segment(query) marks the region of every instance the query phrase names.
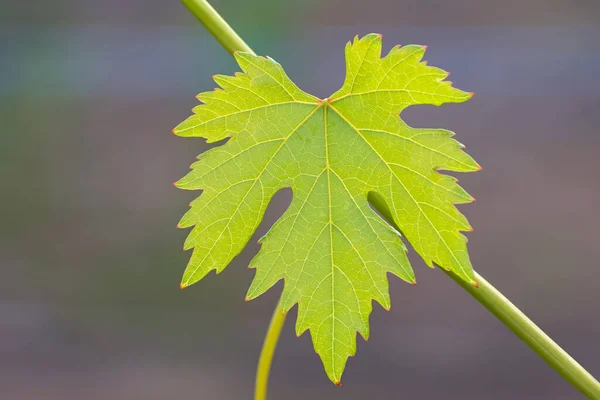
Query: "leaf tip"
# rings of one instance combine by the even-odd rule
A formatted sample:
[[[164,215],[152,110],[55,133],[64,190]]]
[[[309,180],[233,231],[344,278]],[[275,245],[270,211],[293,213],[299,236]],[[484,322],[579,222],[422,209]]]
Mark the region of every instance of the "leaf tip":
[[[187,285],[182,282],[180,284],[180,290],[186,289],[185,288],[189,285]]]
[[[473,232],[474,230],[475,229],[471,226],[469,226],[468,231],[469,232]]]
[[[339,380],[335,380],[334,383],[336,386],[341,387],[342,387],[342,385],[341,380],[337,379]]]
[[[245,296],[244,299],[245,302],[251,301],[250,300],[249,296]]]
[[[428,47],[427,45],[423,45],[421,46],[423,50],[423,51],[427,51]]]
[[[470,196],[470,201],[472,202],[476,202],[476,198],[472,196]]]
[[[447,78],[452,74],[448,71],[446,71],[445,74],[445,78]]]
[[[417,283],[416,279],[415,278],[412,282],[408,282],[412,285],[416,285]]]
[[[481,165],[477,165],[476,171],[480,171],[484,169],[483,168]]]
[[[379,33],[375,35],[380,39],[381,41],[383,37],[382,34]]]
[[[470,100],[475,94],[475,92],[468,92],[467,95]]]

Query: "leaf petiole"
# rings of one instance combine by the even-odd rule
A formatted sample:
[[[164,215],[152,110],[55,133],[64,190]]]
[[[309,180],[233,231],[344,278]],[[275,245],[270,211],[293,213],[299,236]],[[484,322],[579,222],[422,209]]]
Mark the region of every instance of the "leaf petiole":
[[[258,364],[255,383],[255,400],[266,400],[270,368],[279,337],[286,318],[286,314],[282,312],[279,301],[273,313],[261,352]]]

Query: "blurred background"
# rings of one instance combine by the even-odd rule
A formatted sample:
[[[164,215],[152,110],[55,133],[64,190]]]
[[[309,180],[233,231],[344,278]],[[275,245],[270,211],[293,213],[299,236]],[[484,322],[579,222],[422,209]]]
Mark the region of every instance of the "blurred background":
[[[289,193],[281,193],[270,207],[265,221],[244,252],[218,277],[213,274],[182,292],[178,284],[189,255],[181,250],[186,233],[174,227],[196,193],[176,190],[170,184],[185,174],[196,155],[206,149],[202,140],[177,139],[170,130],[190,114],[197,92],[213,90],[212,74],[235,72],[233,60],[177,0],[63,0],[27,2],[0,0],[0,270],[0,398],[8,400],[59,399],[251,399],[255,365],[270,316],[282,286],[251,302],[242,301],[254,272],[245,268],[257,249],[256,241],[289,204]],[[457,87],[478,93],[468,104],[412,107],[402,115],[412,126],[451,128],[485,169],[479,174],[460,174],[461,183],[479,201],[460,207],[476,229],[469,237],[471,258],[476,269],[500,289],[591,372],[600,377],[600,249],[597,232],[600,225],[600,181],[597,170],[600,154],[600,2],[596,0],[352,0],[254,1],[214,0],[213,4],[255,50],[278,60],[302,89],[324,98],[341,86],[344,76],[343,46],[356,34],[383,33],[385,52],[395,44],[428,44],[427,62],[450,71]],[[429,269],[412,253],[412,259],[419,283],[416,288],[391,278],[392,311],[374,308],[370,343],[359,341],[357,356],[349,360],[341,390],[329,382],[306,334],[297,340],[293,331],[295,311],[289,317],[275,358],[270,391],[270,399],[578,399],[583,398],[500,323],[440,271]]]

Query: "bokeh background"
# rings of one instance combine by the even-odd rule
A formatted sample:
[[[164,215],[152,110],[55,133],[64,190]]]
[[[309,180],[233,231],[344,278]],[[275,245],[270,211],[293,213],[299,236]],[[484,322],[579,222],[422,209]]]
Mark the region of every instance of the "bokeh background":
[[[177,0],[61,0],[33,2],[0,0],[0,399],[12,400],[251,399],[255,364],[280,286],[248,304],[243,299],[254,272],[245,268],[258,247],[255,242],[288,205],[289,192],[276,196],[258,233],[244,252],[218,277],[213,274],[183,292],[177,287],[188,257],[181,249],[186,232],[174,227],[195,193],[175,190],[171,185],[206,146],[199,140],[180,139],[169,133],[197,103],[194,96],[215,86],[210,75],[236,71],[233,60]],[[475,228],[469,243],[474,267],[507,295],[597,377],[600,373],[600,247],[597,234],[600,223],[600,132],[600,3],[596,0],[352,0],[254,1],[214,0],[214,5],[257,52],[278,59],[301,88],[323,98],[341,86],[344,75],[343,45],[356,34],[382,32],[385,51],[396,44],[428,44],[428,62],[450,71],[457,87],[478,93],[468,104],[410,108],[403,115],[411,125],[452,129],[485,169],[481,173],[460,175],[461,182],[479,201],[460,207]],[[583,398],[491,315],[441,272],[429,269],[411,253],[419,284],[415,287],[391,279],[392,311],[374,308],[370,343],[359,341],[357,357],[350,359],[340,390],[327,380],[307,334],[297,340],[293,332],[295,310],[288,320],[274,361],[270,399],[578,399]]]

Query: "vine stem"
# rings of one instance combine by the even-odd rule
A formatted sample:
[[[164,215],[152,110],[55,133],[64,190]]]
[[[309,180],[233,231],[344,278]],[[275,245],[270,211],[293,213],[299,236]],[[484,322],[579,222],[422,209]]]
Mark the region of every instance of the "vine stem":
[[[266,400],[270,368],[279,337],[287,315],[281,310],[281,299],[280,299],[273,313],[261,352],[258,364],[255,383],[255,400]]]
[[[255,54],[253,51],[229,25],[206,0],[180,0],[188,9],[223,47],[227,51],[231,54],[235,51],[242,51]]]
[[[563,377],[590,399],[600,399],[600,385],[596,379],[524,314],[483,277],[475,272],[475,278],[478,283],[478,288],[472,285],[453,273],[442,269],[453,280],[470,294],[494,315]]]
[[[493,314],[554,369],[583,394],[594,400],[600,400],[600,383],[502,294],[481,276],[474,272],[478,287],[467,282],[452,272],[439,268],[464,289]],[[230,54],[237,50],[255,54],[252,50],[227,23],[206,0],[181,0],[184,5],[195,15],[206,28]],[[286,317],[278,303],[270,323],[260,356],[256,379],[255,400],[265,400],[270,367],[279,336]],[[383,198],[374,192],[369,195],[370,202],[389,223],[399,231]]]
[[[474,277],[477,285],[467,282],[451,271],[439,268],[461,287],[470,294],[504,324],[554,369],[576,388],[590,399],[600,400],[600,383],[575,360],[545,333],[499,291],[474,270]],[[386,220],[400,232],[400,228],[394,223],[392,215],[382,195],[372,192],[369,195],[369,201]]]

